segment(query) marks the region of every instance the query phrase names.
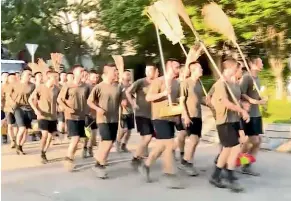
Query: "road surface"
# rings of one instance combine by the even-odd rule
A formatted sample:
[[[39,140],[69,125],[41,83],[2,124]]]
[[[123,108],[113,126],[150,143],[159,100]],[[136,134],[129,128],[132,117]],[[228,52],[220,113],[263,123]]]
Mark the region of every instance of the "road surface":
[[[131,154],[122,154],[116,153],[113,149],[110,157],[108,169],[110,179],[106,180],[101,180],[96,177],[91,169],[94,163],[93,159],[88,159],[84,160],[80,158],[80,151],[77,152],[77,157],[78,171],[71,173],[66,172],[63,167],[62,157],[66,154],[67,144],[53,146],[47,154],[48,158],[52,160],[50,164],[42,165],[39,161],[39,148],[37,143],[29,143],[24,148],[29,154],[25,156],[18,156],[6,146],[2,146],[2,201],[109,201],[180,201],[178,200],[189,201],[197,200],[206,201],[225,201],[229,200],[242,201],[273,201],[277,200],[284,201],[291,201],[291,155],[272,152],[260,152],[256,165],[256,169],[261,172],[262,177],[254,177],[237,174],[241,183],[246,187],[246,192],[239,194],[232,193],[226,189],[218,189],[213,187],[207,182],[213,168],[213,160],[218,150],[217,146],[205,143],[201,143],[197,150],[197,156],[195,160],[196,167],[201,171],[199,177],[189,177],[179,172],[187,188],[182,190],[173,190],[165,188],[162,178],[160,159],[152,168],[151,173],[154,182],[149,184],[144,182],[138,174],[132,171],[128,161],[131,157]],[[131,150],[135,148],[138,136],[132,138],[130,145]]]

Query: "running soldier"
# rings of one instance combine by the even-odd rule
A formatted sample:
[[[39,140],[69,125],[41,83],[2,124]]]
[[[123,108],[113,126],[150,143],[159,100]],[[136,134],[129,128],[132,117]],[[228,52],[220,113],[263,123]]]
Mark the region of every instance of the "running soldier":
[[[10,139],[11,144],[10,148],[11,146],[12,149],[16,147],[16,141],[17,127],[12,126],[16,123],[13,108],[13,102],[15,102],[11,99],[12,97],[12,90],[14,85],[16,85],[16,78],[15,73],[9,73],[8,77],[7,78],[7,82],[5,82],[5,79],[1,79],[3,80],[1,92],[2,103],[3,111],[4,111],[7,122],[8,130],[8,135]]]
[[[66,164],[68,171],[71,171],[75,168],[73,163],[78,144],[81,138],[85,138],[85,118],[87,110],[87,99],[89,95],[90,91],[88,85],[82,83],[82,77],[84,69],[81,65],[75,65],[72,70],[74,77],[73,83],[69,83],[62,87],[57,100],[59,104],[64,110],[67,127],[68,136],[71,138],[66,159]]]
[[[154,131],[153,125],[151,119],[151,103],[146,101],[146,95],[149,89],[150,85],[155,78],[157,70],[156,66],[152,64],[148,64],[145,71],[146,77],[138,80],[133,83],[126,91],[127,98],[128,100],[135,110],[135,119],[137,127],[137,131],[141,134],[141,141],[136,151],[132,160],[132,165],[136,170],[141,161],[144,156],[145,151],[147,148],[152,138]],[[133,100],[133,95],[135,95],[137,99]]]
[[[38,122],[38,127],[41,131],[42,135],[41,140],[41,159],[44,164],[48,162],[46,155],[46,153],[50,145],[52,138],[57,132],[57,99],[59,92],[59,87],[57,86],[58,78],[58,73],[54,71],[48,71],[46,74],[47,81],[45,83],[38,85],[31,95],[29,99],[30,104],[34,111],[37,116]]]
[[[223,147],[221,152],[219,155],[215,170],[211,176],[210,183],[219,188],[223,188],[228,187],[233,191],[238,192],[243,191],[243,189],[236,180],[233,172],[236,166],[237,157],[241,151],[241,147],[240,143],[244,143],[246,139],[240,123],[240,118],[239,114],[241,115],[244,121],[249,121],[249,116],[247,111],[236,105],[227,88],[225,82],[221,79],[225,79],[232,92],[237,100],[241,100],[241,91],[236,76],[238,71],[242,72],[241,66],[239,65],[237,61],[230,59],[227,60],[222,63],[223,71],[223,78],[219,79],[214,85],[214,91],[212,97],[212,103],[215,109],[216,115],[216,119],[217,129],[221,145]],[[227,186],[221,182],[221,171],[226,167],[227,174]]]
[[[198,79],[203,75],[203,71],[201,65],[197,62],[193,62],[189,64],[190,73],[190,77],[185,80],[182,85],[182,93],[185,110],[184,114],[182,116],[184,126],[187,133],[189,137],[188,149],[186,150],[184,155],[181,161],[181,165],[177,166],[179,167],[187,172],[191,176],[197,176],[198,174],[197,170],[194,167],[192,161],[194,160],[193,157],[195,154],[196,148],[198,144],[201,137],[202,127],[202,112],[201,105],[203,102],[203,98],[205,95],[203,92],[203,87]]]
[[[122,90],[120,86],[116,83],[118,72],[116,66],[111,64],[109,65],[105,65],[103,69],[103,81],[95,86],[91,92],[87,102],[90,108],[94,109],[96,112],[96,119],[99,131],[101,138],[101,142],[99,143],[97,153],[95,157],[96,161],[95,167],[92,169],[97,173],[97,177],[104,179],[108,177],[106,171],[105,165],[110,151],[117,136],[118,125],[119,109],[121,102]]]
[[[83,158],[84,158],[88,157],[86,156],[93,157],[93,146],[97,145],[96,144],[97,129],[96,116],[96,112],[90,108],[88,108],[89,112],[86,116],[85,121],[85,126],[88,130],[89,127],[91,135],[90,138],[86,137],[85,140],[83,150],[83,155],[82,153]],[[88,85],[90,89],[90,93],[95,86],[96,86],[99,81],[100,76],[99,75],[96,71],[92,70],[90,70],[88,78],[89,78],[86,82]]]
[[[265,99],[261,99],[259,94],[256,89],[255,84],[260,88],[260,81],[258,77],[259,72],[263,69],[263,64],[261,58],[255,57],[257,58],[252,58],[249,62],[251,73],[245,72],[241,80],[240,84],[243,98],[251,104],[249,112],[250,118],[250,123],[243,123],[245,133],[249,138],[248,142],[252,144],[252,148],[250,149],[248,148],[247,143],[244,146],[244,152],[247,152],[254,156],[256,156],[260,148],[261,140],[261,136],[259,136],[263,134],[263,126],[261,113],[258,105],[265,105],[267,101]],[[242,173],[251,175],[255,176],[259,176],[260,174],[252,169],[250,164],[242,167]]]
[[[152,118],[153,124],[156,134],[156,142],[155,147],[151,151],[148,157],[143,164],[139,166],[139,171],[145,178],[148,183],[150,180],[150,168],[152,164],[156,161],[159,156],[163,155],[163,170],[165,178],[167,182],[167,187],[172,188],[183,188],[180,181],[175,173],[174,162],[174,157],[173,152],[175,144],[174,140],[175,132],[175,122],[180,119],[180,115],[176,116],[168,117],[160,117],[161,110],[165,107],[169,105],[168,95],[170,95],[173,103],[179,103],[180,93],[180,87],[179,83],[177,79],[179,75],[180,65],[178,61],[168,60],[166,64],[166,71],[165,77],[160,77],[154,80],[151,84],[148,92],[146,96],[146,101],[151,102],[152,112]],[[166,88],[166,82],[169,87],[170,88]]]
[[[122,85],[121,83],[122,91],[122,99],[124,103],[125,106],[121,108],[121,115],[120,126],[116,142],[116,148],[118,152],[122,151],[125,152],[129,152],[127,148],[127,144],[130,138],[131,134],[131,130],[134,129],[135,125],[134,118],[134,114],[132,106],[129,101],[126,95],[126,90],[130,87],[131,83],[131,75],[130,71],[125,71],[122,76]]]
[[[28,133],[28,129],[32,128],[31,122],[32,123],[34,113],[33,112],[28,100],[31,94],[34,90],[35,89],[35,85],[30,82],[30,77],[31,79],[32,72],[30,68],[24,68],[21,74],[21,78],[19,84],[15,85],[13,85],[12,90],[12,100],[14,100],[12,104],[13,106],[14,104],[14,114],[17,126],[18,126],[18,131],[16,139],[17,148],[16,149],[17,154],[26,155],[23,151],[23,146],[26,141]]]

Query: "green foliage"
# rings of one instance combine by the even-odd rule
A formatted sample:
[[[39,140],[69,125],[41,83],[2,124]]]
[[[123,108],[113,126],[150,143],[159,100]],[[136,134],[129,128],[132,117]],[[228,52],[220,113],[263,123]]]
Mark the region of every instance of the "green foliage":
[[[59,14],[63,11],[66,12],[73,7],[68,6],[66,0],[28,0],[25,1],[13,0],[8,1],[2,1],[2,11],[1,26],[2,41],[15,56],[22,50],[25,50],[25,43],[35,43],[39,45],[35,58],[41,57],[48,60],[51,52],[60,52],[65,54],[70,63],[73,64],[77,56],[87,52],[84,51],[90,49],[81,40],[80,44],[79,36],[69,32],[68,32],[63,28],[67,25],[60,20],[64,17]],[[26,52],[26,59],[30,60],[29,52]]]

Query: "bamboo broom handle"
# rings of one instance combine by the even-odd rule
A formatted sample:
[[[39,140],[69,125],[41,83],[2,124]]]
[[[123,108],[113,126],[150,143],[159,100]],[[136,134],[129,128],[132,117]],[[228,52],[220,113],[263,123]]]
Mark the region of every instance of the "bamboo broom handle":
[[[238,101],[234,95],[232,91],[227,83],[224,78],[222,74],[218,68],[212,57],[208,51],[202,40],[201,40],[199,35],[197,31],[194,29],[193,25],[190,27],[193,33],[196,38],[200,43],[203,48],[203,49],[208,57],[211,63],[218,74],[220,78],[221,78],[226,85],[227,89],[229,92],[233,100],[237,106],[241,106],[240,105]]]
[[[251,71],[245,58],[245,56],[244,56],[242,51],[240,47],[236,41],[233,41],[237,48],[243,60],[245,66],[250,74],[251,77],[254,84],[256,90],[260,97],[262,97],[258,86],[253,77],[251,74]]]
[[[169,85],[166,78],[166,71],[164,58],[163,53],[161,41],[160,37],[159,32],[158,26],[155,24],[154,23],[156,32],[158,43],[160,55],[162,66],[162,67],[164,74],[165,84],[167,89],[169,89]],[[169,105],[172,106],[172,101],[170,93],[168,96]]]
[[[203,93],[204,91],[205,96],[207,96],[207,92],[201,80],[202,79],[198,79],[199,82],[202,87]],[[187,56],[188,55],[184,47],[180,41],[179,42],[180,46],[184,53],[187,58]]]

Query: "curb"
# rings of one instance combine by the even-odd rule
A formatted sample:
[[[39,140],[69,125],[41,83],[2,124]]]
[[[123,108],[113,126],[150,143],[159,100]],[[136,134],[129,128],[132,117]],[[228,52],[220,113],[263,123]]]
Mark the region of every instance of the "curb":
[[[291,140],[288,141],[280,145],[276,150],[276,151],[286,153],[291,153]]]

